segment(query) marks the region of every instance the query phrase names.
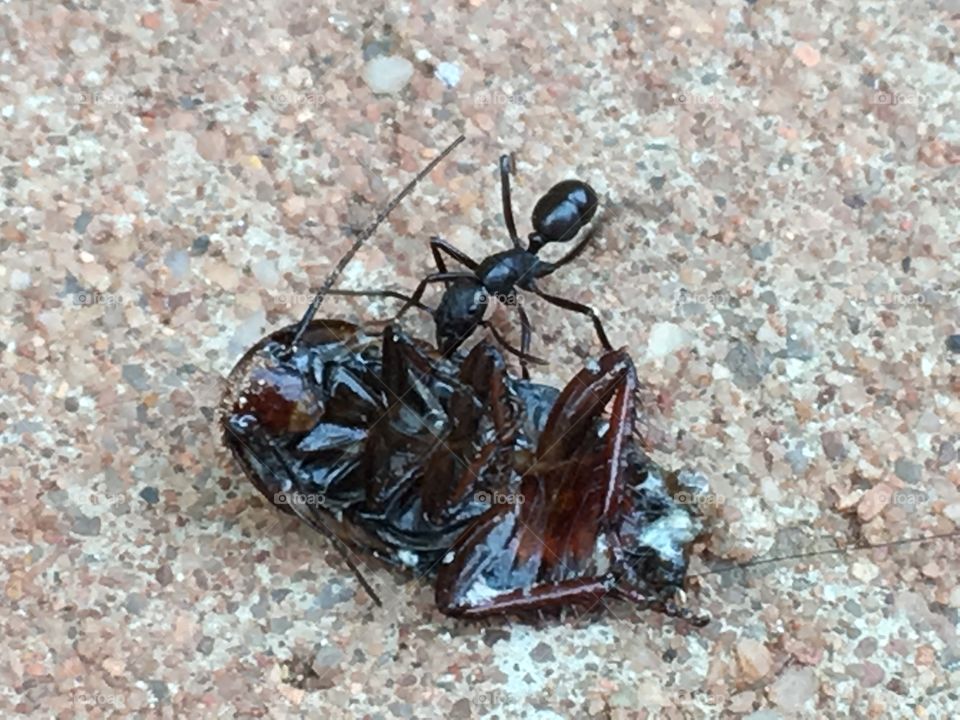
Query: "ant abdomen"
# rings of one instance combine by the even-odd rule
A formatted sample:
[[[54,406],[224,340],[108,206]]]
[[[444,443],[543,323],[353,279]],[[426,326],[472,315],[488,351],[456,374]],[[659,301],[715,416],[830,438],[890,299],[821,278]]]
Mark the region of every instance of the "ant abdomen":
[[[531,217],[535,232],[530,237],[531,251],[536,253],[536,248],[548,242],[560,242],[573,239],[582,228],[591,221],[597,209],[598,199],[594,190],[586,183],[579,180],[572,179],[560,182],[553,186],[536,204]]]

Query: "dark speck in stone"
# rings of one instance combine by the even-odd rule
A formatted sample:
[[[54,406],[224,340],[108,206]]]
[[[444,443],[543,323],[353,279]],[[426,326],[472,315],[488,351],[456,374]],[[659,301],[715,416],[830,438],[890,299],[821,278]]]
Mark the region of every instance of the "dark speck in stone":
[[[192,244],[191,253],[196,256],[203,255],[208,249],[211,241],[207,235],[203,234],[195,238]]]
[[[85,210],[77,217],[74,223],[74,230],[82,235],[86,230],[93,218],[93,214]]]
[[[76,412],[79,408],[79,403],[76,397],[67,397],[64,402],[65,409],[69,412]]]
[[[157,488],[150,486],[146,486],[139,494],[142,499],[149,504],[152,505],[156,504],[159,500],[159,496]]]
[[[960,353],[960,334],[954,334],[949,336],[946,341],[946,346],[948,350],[954,353]]]
[[[124,364],[122,370],[122,376],[125,381],[137,390],[143,391],[149,389],[149,383],[147,379],[146,373],[141,365],[129,364]]]
[[[147,684],[151,692],[158,701],[165,701],[169,696],[169,690],[167,685],[165,682],[157,680],[148,680],[146,684]]]
[[[909,272],[911,267],[911,257],[907,256],[902,259],[901,263],[901,267],[904,272]]]
[[[658,191],[662,189],[664,185],[666,180],[665,176],[656,176],[651,178],[650,179],[649,184],[652,189]]]
[[[844,204],[853,209],[860,209],[866,206],[866,200],[859,194],[850,195],[844,196],[843,201]]]

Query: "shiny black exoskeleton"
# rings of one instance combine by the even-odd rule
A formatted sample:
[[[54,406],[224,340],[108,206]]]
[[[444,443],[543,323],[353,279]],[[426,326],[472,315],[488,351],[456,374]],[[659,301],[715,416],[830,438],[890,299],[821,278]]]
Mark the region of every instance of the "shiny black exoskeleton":
[[[532,330],[529,318],[517,299],[517,289],[532,292],[552,304],[590,316],[604,350],[612,350],[597,313],[588,306],[547,293],[538,287],[536,281],[572,261],[582,253],[591,239],[591,233],[584,236],[573,249],[556,262],[543,261],[537,254],[547,243],[571,241],[594,217],[598,203],[596,192],[585,182],[573,179],[563,181],[553,186],[536,204],[531,217],[533,229],[524,248],[515,226],[510,196],[509,174],[511,169],[509,155],[499,158],[504,219],[514,247],[477,262],[440,237],[431,238],[430,246],[438,271],[424,278],[398,315],[419,302],[428,283],[442,282],[447,286],[434,315],[438,348],[445,354],[453,353],[484,321],[486,306],[492,298],[517,308],[521,322],[521,358],[525,375]],[[444,253],[468,269],[460,271],[447,271]]]

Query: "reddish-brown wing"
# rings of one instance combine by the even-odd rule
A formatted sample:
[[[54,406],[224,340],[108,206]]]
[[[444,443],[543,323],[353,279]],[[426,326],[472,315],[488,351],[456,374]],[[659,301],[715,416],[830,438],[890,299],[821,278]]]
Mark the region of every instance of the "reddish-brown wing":
[[[453,615],[474,616],[568,604],[576,601],[590,602],[606,590],[612,578],[610,571],[616,550],[615,526],[624,489],[623,455],[634,426],[636,374],[628,355],[622,350],[606,354],[594,369],[586,368],[571,380],[558,398],[539,443],[536,462],[525,475],[518,495],[512,502],[496,505],[459,539],[437,576],[437,603],[443,611]]]

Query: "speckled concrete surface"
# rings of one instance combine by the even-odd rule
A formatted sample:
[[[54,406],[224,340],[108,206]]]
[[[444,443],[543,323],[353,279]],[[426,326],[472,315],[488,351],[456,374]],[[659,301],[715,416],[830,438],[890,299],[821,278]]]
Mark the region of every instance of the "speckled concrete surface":
[[[957,312],[960,146],[959,3],[722,2],[510,6],[474,0],[446,9],[423,3],[354,4],[334,12],[312,2],[14,2],[3,3],[0,85],[2,195],[0,297],[3,585],[0,713],[38,717],[665,717],[950,717],[960,708],[960,595],[956,539],[710,573],[729,562],[956,531],[960,519],[960,342]],[[548,288],[600,307],[613,342],[630,346],[661,407],[651,429],[661,462],[700,468],[714,480],[709,537],[698,545],[689,594],[715,621],[701,631],[611,601],[599,613],[562,620],[457,622],[434,611],[430,587],[382,567],[370,575],[389,601],[376,613],[330,545],[266,506],[221,447],[213,419],[223,377],[247,345],[295,318],[358,228],[428,159],[462,131],[469,141],[404,204],[347,271],[343,286],[412,285],[427,265],[427,237],[440,233],[476,258],[504,246],[495,161],[504,150],[517,153],[515,202],[523,227],[539,193],[567,175],[588,179],[604,196],[603,228],[584,260],[549,279]],[[537,348],[552,358],[546,378],[562,382],[597,348],[588,324],[532,302]],[[332,301],[323,313],[346,318],[383,317],[388,306]]]

